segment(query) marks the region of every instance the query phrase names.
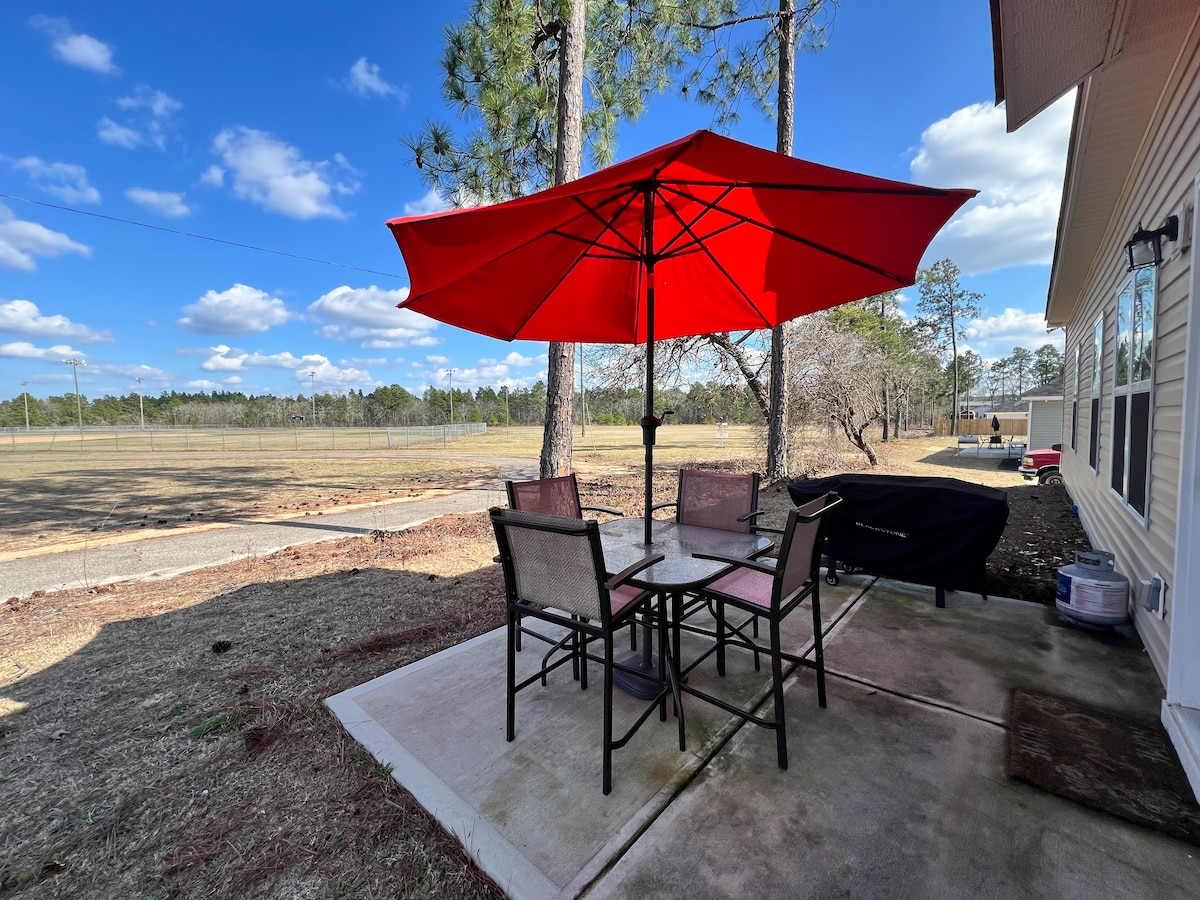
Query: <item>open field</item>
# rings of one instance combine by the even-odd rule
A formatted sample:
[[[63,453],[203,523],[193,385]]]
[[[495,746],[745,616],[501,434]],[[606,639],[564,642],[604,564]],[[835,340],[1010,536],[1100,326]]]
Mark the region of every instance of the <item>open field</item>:
[[[153,581],[120,583],[11,600],[0,606],[0,848],[0,897],[497,897],[501,894],[466,861],[458,845],[351,740],[322,706],[324,698],[502,624],[503,592],[486,515],[448,517],[410,530],[323,542]],[[156,502],[184,528],[197,528],[183,515],[204,503],[262,513],[301,493],[309,511],[365,496],[384,501],[495,474],[504,460],[537,456],[541,429],[512,429],[456,442],[454,455],[365,453],[291,458],[184,455],[55,458],[54,465],[19,454],[6,458],[1,502],[7,536],[13,503],[31,496],[48,509],[21,526],[46,542],[76,527],[69,517],[102,521],[110,508]],[[1062,488],[1028,487],[993,459],[956,455],[945,439],[912,439],[885,448],[882,471],[946,475],[1010,488],[1010,527],[990,565],[1017,568],[1034,559],[1044,572],[1080,533]],[[640,430],[590,428],[586,442],[577,435],[576,461],[586,502],[636,511],[642,502]],[[654,490],[658,502],[673,498],[677,465],[704,461],[745,470],[758,465],[752,430],[720,441],[711,427],[689,444],[681,427],[660,432]],[[861,467],[865,460],[844,445],[812,441],[800,449],[801,464],[815,475]],[[785,490],[767,485],[762,500],[776,524],[789,502]],[[998,567],[999,584],[1019,584]]]

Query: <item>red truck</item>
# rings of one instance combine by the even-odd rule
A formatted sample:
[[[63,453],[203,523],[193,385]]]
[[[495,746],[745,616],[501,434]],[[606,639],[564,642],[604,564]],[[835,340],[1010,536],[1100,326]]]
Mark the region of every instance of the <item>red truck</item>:
[[[1060,470],[1061,444],[1055,444],[1052,448],[1035,450],[1027,452],[1023,456],[1018,470],[1027,481],[1032,481],[1036,479],[1039,484],[1063,484],[1063,478]]]

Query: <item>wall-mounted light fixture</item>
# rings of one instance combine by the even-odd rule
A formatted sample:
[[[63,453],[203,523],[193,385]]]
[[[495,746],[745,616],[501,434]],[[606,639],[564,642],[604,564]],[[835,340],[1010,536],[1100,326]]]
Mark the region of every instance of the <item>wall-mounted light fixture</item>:
[[[1149,266],[1159,266],[1162,261],[1162,237],[1174,242],[1178,239],[1179,229],[1179,218],[1175,215],[1169,215],[1161,227],[1153,230],[1145,229],[1140,222],[1137,230],[1125,246],[1129,271]]]

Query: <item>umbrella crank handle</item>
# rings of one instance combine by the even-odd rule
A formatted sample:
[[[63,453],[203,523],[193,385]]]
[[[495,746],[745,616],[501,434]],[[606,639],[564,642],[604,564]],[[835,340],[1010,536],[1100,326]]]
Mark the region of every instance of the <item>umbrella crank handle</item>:
[[[664,410],[660,416],[647,415],[641,418],[640,422],[643,432],[643,442],[644,446],[654,446],[656,442],[656,431],[659,426],[663,424],[667,416],[673,414],[674,410]]]

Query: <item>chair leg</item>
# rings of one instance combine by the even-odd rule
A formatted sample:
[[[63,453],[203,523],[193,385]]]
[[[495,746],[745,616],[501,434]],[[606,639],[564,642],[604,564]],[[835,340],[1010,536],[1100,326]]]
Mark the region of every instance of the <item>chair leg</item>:
[[[676,675],[679,670],[677,660],[671,653],[667,632],[668,624],[665,605],[665,597],[659,594],[658,603],[659,657],[659,672],[660,684],[669,684],[677,723],[680,751],[686,751],[686,726],[681,692]],[[660,711],[660,721],[665,720],[665,705],[666,695],[664,691]]]
[[[724,604],[719,598],[716,604],[717,645],[716,650],[717,668],[719,676],[724,677],[726,669],[725,664],[725,627]]]
[[[506,734],[507,741],[512,742],[515,738],[515,694],[516,672],[516,653],[519,640],[520,616],[511,604],[508,606],[507,637]]]
[[[823,625],[821,620],[819,579],[817,580],[811,599],[813,616],[814,652],[814,663],[816,671],[818,699],[819,707],[826,708],[826,695],[825,672],[823,653]]]
[[[780,624],[778,618],[772,618],[770,622],[770,633],[772,664],[772,671],[778,765],[781,770],[787,770],[788,766],[786,739],[781,647]]]
[[[604,651],[604,692],[603,731],[603,767],[602,778],[604,795],[610,794],[612,787],[612,726],[613,712],[612,708],[613,690],[613,642],[611,632],[603,638],[605,646]]]
[[[519,613],[517,615],[517,630],[515,638],[515,648],[518,652],[522,650],[522,640],[520,628],[521,628],[521,617]]]

